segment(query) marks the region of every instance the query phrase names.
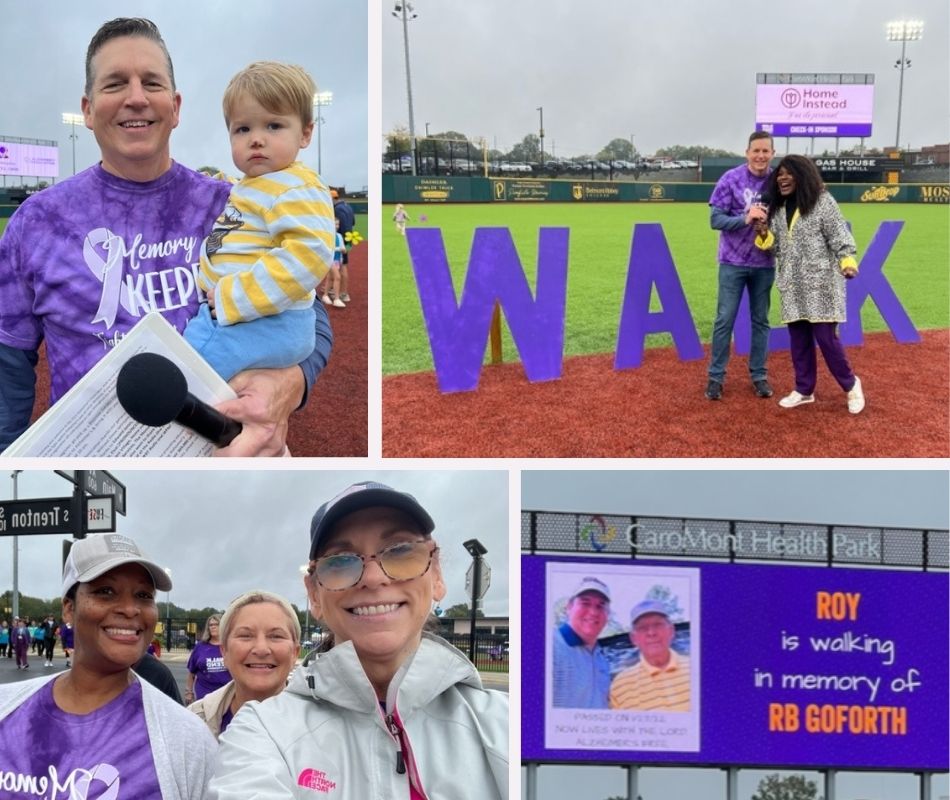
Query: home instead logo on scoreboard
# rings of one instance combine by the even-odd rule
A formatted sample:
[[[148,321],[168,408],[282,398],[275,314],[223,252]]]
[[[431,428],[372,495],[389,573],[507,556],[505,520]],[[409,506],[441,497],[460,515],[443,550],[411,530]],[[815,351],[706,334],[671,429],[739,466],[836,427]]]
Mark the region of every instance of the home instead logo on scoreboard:
[[[0,175],[39,177],[58,177],[59,173],[58,156],[58,147],[4,140],[0,140]]]
[[[874,76],[867,74],[758,74],[756,89],[756,130],[764,130],[776,136],[803,137],[864,137],[872,134]]]

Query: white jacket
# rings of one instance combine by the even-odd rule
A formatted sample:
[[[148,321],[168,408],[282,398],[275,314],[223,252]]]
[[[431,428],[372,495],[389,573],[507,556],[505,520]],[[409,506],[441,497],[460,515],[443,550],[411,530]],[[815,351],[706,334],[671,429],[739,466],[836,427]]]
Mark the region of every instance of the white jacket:
[[[207,726],[216,739],[220,736],[222,720],[233,700],[236,692],[236,685],[233,680],[191,704],[186,709],[196,714]]]
[[[292,798],[347,800],[409,800],[409,776],[414,774],[427,800],[508,800],[508,697],[504,693],[483,689],[477,672],[463,654],[440,638],[425,634],[419,648],[394,676],[387,696],[387,709],[396,708],[395,723],[402,722],[407,759],[403,759],[398,738],[390,729],[351,642],[338,645],[310,665],[295,672],[286,691],[265,701],[245,703],[220,739],[220,748],[208,795],[211,800],[234,800]]]
[[[135,675],[141,686],[145,718],[154,766],[163,800],[202,800],[210,774],[216,747],[215,740],[201,720],[148,683]],[[13,684],[0,686],[0,721],[7,716],[38,690],[58,676],[58,674]],[[22,747],[30,747],[30,742],[23,742]]]

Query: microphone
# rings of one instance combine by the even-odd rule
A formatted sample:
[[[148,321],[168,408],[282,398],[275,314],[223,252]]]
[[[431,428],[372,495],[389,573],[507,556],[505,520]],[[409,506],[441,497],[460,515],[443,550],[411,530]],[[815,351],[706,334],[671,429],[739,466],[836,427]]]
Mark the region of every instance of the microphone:
[[[117,397],[124,410],[136,421],[147,426],[158,427],[175,421],[197,433],[219,447],[226,447],[242,430],[241,423],[226,416],[190,393],[183,373],[170,359],[154,353],[140,353],[131,357],[119,371],[116,388]]]

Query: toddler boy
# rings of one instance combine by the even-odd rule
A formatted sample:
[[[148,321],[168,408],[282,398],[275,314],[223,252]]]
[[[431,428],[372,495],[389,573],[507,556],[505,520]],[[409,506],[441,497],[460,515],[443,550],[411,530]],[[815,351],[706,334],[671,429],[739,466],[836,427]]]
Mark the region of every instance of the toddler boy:
[[[255,62],[240,72],[228,84],[222,104],[230,138],[233,162],[245,176],[233,186],[227,206],[201,248],[199,283],[207,298],[184,331],[184,336],[225,380],[245,369],[289,367],[305,359],[313,351],[315,315],[312,308],[316,286],[329,270],[335,244],[334,214],[328,191],[317,174],[296,159],[300,149],[309,146],[314,124],[312,107],[315,84],[301,67],[273,62]]]

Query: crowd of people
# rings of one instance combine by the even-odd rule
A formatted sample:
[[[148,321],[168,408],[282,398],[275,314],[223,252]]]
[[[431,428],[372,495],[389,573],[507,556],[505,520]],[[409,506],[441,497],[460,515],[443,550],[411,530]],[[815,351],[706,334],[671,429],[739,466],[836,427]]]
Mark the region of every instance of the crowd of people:
[[[28,669],[30,652],[44,660],[44,667],[53,667],[57,642],[61,643],[62,653],[65,660],[65,666],[69,668],[73,637],[72,627],[64,621],[57,622],[54,615],[49,615],[41,620],[27,617],[16,617],[0,620],[0,658],[15,659],[17,669]]]
[[[70,669],[0,685],[0,768],[11,800],[26,800],[34,783],[54,774],[60,783],[82,780],[89,790],[121,786],[123,797],[176,799],[291,798],[313,789],[353,800],[375,797],[486,800],[508,798],[508,694],[485,689],[470,659],[430,630],[433,610],[446,593],[434,520],[415,497],[380,483],[354,483],[317,509],[310,525],[306,586],[311,612],[327,632],[320,646],[298,665],[302,631],[294,608],[281,596],[255,588],[234,599],[222,615],[210,615],[188,661],[188,691],[183,705],[169,667],[149,652],[158,618],[157,593],[172,590],[170,574],[145,555],[134,540],[120,534],[92,535],[73,543],[63,568],[61,633],[70,628],[76,640]],[[56,725],[35,725],[37,718],[56,720]]]

